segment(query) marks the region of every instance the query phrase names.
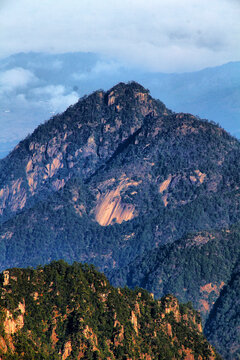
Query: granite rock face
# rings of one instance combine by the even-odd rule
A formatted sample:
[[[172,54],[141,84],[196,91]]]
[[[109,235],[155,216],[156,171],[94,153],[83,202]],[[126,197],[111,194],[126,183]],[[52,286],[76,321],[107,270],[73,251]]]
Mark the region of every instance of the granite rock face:
[[[62,188],[69,178],[76,174],[84,180],[88,179],[101,165],[108,161],[121,144],[142,127],[146,116],[166,116],[170,113],[163,104],[151,98],[147,90],[135,83],[129,85],[121,84],[117,85],[108,92],[98,91],[86,98],[80,99],[78,103],[71,107],[63,114],[55,117],[37,128],[34,133],[20,143],[5,160],[0,161],[0,214],[3,219],[9,218],[22,209],[38,199],[42,194],[54,192]]]
[[[239,166],[240,142],[217,125],[189,114],[170,112],[161,101],[153,99],[147,90],[137,83],[121,83],[106,92],[101,90],[81,99],[62,114],[55,116],[39,127],[16,147],[6,158],[0,161],[0,268],[35,266],[63,258],[70,263],[77,261],[92,263],[110,275],[113,282],[123,285],[136,286],[140,285],[159,296],[172,293],[184,301],[193,301],[196,308],[200,310],[205,322],[215,308],[215,304],[230,281],[239,251],[238,222],[240,218],[240,170]],[[72,341],[62,350],[65,355],[69,353],[72,346]],[[229,322],[229,327],[238,328],[238,323]],[[132,314],[132,323],[136,325],[136,318]]]

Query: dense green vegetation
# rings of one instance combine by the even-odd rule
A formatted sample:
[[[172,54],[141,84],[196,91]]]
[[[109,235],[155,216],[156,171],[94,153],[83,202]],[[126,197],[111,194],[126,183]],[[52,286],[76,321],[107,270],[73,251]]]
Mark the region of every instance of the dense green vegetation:
[[[58,261],[37,270],[16,268],[9,270],[10,282],[2,287],[0,305],[2,330],[1,335],[4,340],[0,342],[0,355],[6,360],[15,359],[60,359],[64,358],[73,359],[129,359],[184,359],[187,353],[192,353],[195,359],[208,359],[212,358],[220,359],[209,345],[199,329],[200,323],[199,314],[187,305],[179,305],[177,299],[169,295],[159,301],[154,301],[151,295],[144,290],[138,288],[133,291],[127,288],[117,289],[111,286],[105,276],[97,272],[93,267],[76,263],[70,266],[62,261]],[[11,319],[10,315],[6,315],[6,308],[11,312],[16,322],[23,312],[24,325],[9,334],[5,320],[3,327],[4,317]],[[19,311],[19,303],[24,304],[24,312]],[[65,358],[67,345],[71,349]],[[1,345],[5,342],[7,350]]]
[[[133,288],[137,285],[152,291],[158,297],[171,293],[178,297],[183,302],[191,301],[201,312],[203,319],[207,319],[204,331],[209,339],[226,359],[238,359],[240,352],[239,329],[239,286],[240,224],[225,229],[216,231],[196,233],[185,237],[179,241],[163,246],[136,259],[130,265],[109,274],[112,283],[117,286],[127,285]]]
[[[228,283],[240,254],[240,225],[235,225],[228,229],[202,232],[189,235],[176,242],[162,246],[136,259],[129,265],[121,269],[113,271],[110,278],[114,285],[123,287],[126,283],[129,287],[141,286],[155,293],[158,297],[168,293],[173,293],[179,295],[182,301],[192,301],[195,307],[199,308],[199,300],[202,296],[200,287],[210,283],[220,285],[221,282]],[[218,291],[214,296],[218,298]]]
[[[240,201],[239,191],[240,175],[239,167],[240,143],[217,125],[188,114],[174,114],[159,101],[152,99],[148,91],[135,82],[128,84],[121,83],[108,91],[97,91],[37,128],[34,133],[20,143],[9,156],[0,161],[0,270],[11,267],[26,267],[49,263],[53,260],[63,259],[69,263],[79,261],[93,264],[110,275],[113,282],[123,285],[144,287],[158,296],[173,293],[183,301],[192,301],[196,307],[201,310],[205,321],[219,296],[223,283],[227,286],[239,255],[239,235]],[[98,205],[114,190],[115,194],[110,203],[119,200],[119,215],[129,206],[134,209],[131,221],[118,221],[117,216],[105,227],[96,216]],[[206,240],[199,244],[195,239],[199,236]],[[100,211],[99,218],[104,217],[105,208]]]
[[[205,327],[205,331],[210,341],[216,345],[223,356],[227,359],[238,359],[240,356],[240,330],[239,326],[240,320],[240,263],[238,261],[228,284],[222,291],[211,312]]]
[[[108,161],[121,144],[132,134],[132,130],[138,130],[143,124],[146,114],[154,112],[160,117],[164,112],[171,113],[160,101],[152,99],[147,90],[137,83],[132,82],[128,85],[121,83],[107,92],[97,91],[87,97],[80,99],[78,103],[70,107],[62,114],[58,114],[38,127],[32,134],[18,144],[16,148],[4,159],[0,160],[0,190],[10,186],[17,180],[22,180],[21,189],[26,192],[26,202],[23,207],[30,207],[36,202],[44,198],[56,190],[53,185],[56,180],[65,179],[77,174],[82,180],[86,180],[103,165]],[[0,196],[1,222],[5,221],[15,215],[14,198],[10,195],[4,200],[4,196]],[[28,174],[25,169],[29,160],[32,160],[32,168],[28,173],[33,174],[36,184],[33,195],[28,183]],[[54,174],[44,176],[47,172],[47,168],[55,157],[61,160],[61,165]],[[146,95],[146,101],[141,103],[135,94],[140,92]],[[112,105],[108,104],[112,92],[117,99]],[[94,143],[88,143],[89,138],[94,138]],[[110,132],[108,128],[115,128],[115,132]]]
[[[86,144],[90,135],[95,137],[96,148],[77,160],[76,165],[71,169],[63,159],[59,172],[45,180],[33,197],[29,198],[22,212],[2,224],[0,231],[2,238],[0,268],[35,265],[62,258],[69,262],[78,261],[85,261],[93,263],[101,269],[127,265],[137,256],[162,244],[179,239],[187,233],[207,229],[226,227],[238,221],[240,217],[239,176],[239,163],[240,147],[239,142],[215,125],[187,114],[172,114],[164,108],[163,104],[150,98],[146,90],[134,83],[127,86],[123,84],[106,93],[98,92],[80,101],[75,106],[41,126],[11,154],[11,161],[7,158],[2,162],[6,165],[1,174],[4,179],[13,168],[15,176],[18,172],[18,166],[14,167],[15,157],[26,177],[25,162],[21,157],[32,143],[51,148],[52,138],[59,136],[59,145],[56,151],[61,153],[64,158],[72,157],[81,144]],[[127,178],[138,183],[138,186],[128,186],[121,191],[121,201],[125,204],[134,204],[138,215],[130,221],[103,228],[96,222],[94,216],[97,191],[105,194],[120,185],[123,174]],[[40,156],[40,150],[36,150],[33,154],[29,151],[28,156],[41,157],[37,164],[40,173],[45,170],[44,166],[51,160],[47,150]],[[53,179],[66,182],[65,188],[53,193],[52,185]],[[147,103],[138,103],[134,94],[140,92],[147,96]],[[105,133],[106,138],[100,142],[100,135],[106,125],[116,130]],[[171,175],[171,180],[167,189],[161,193],[158,188]],[[107,106],[108,97],[113,92],[117,100],[114,105]],[[154,110],[144,118],[142,112],[149,108]],[[64,133],[70,133],[70,139],[63,142]],[[126,107],[119,112],[115,111],[118,104]],[[122,121],[122,127],[117,131],[116,121]],[[120,134],[122,141],[115,142],[116,134]],[[78,200],[73,202],[73,192],[78,194]],[[131,126],[137,130],[128,136]],[[76,206],[85,208],[80,213],[76,210]],[[112,178],[117,180],[112,184],[106,183]],[[67,145],[66,155],[62,150]],[[168,206],[163,206],[165,197]],[[165,110],[167,115],[161,115]]]

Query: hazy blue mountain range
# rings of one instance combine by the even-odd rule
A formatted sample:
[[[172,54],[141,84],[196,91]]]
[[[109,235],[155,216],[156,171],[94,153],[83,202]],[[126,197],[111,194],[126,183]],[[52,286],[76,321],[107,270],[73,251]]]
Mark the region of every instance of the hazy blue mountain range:
[[[202,70],[197,72],[177,74],[167,74],[147,72],[137,68],[130,68],[116,61],[101,57],[97,54],[89,53],[69,53],[56,55],[40,53],[20,53],[0,60],[0,122],[1,126],[0,143],[0,157],[5,156],[14,146],[37,126],[56,113],[62,112],[66,107],[76,102],[78,98],[97,89],[102,89],[106,90],[118,82],[135,80],[141,83],[150,90],[153,96],[162,100],[168,107],[177,112],[189,112],[195,115],[212,120],[218,123],[233,135],[240,137],[240,62],[229,63],[221,66]]]

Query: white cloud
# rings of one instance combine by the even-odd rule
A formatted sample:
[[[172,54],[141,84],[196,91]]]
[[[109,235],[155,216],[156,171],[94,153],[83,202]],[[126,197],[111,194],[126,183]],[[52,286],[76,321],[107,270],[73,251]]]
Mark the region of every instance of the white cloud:
[[[29,71],[22,68],[13,68],[13,69],[2,72],[0,72],[0,92],[7,91],[12,91],[19,88],[23,88],[30,84],[31,83],[37,80],[33,73]]]
[[[55,96],[50,99],[49,102],[52,111],[57,112],[61,112],[71,105],[77,102],[79,98],[78,94],[74,92],[72,92],[72,93],[64,95]]]
[[[65,91],[65,87],[62,85],[49,85],[47,86],[35,88],[32,92],[34,94],[38,96],[40,95],[47,96],[57,96],[62,95]]]
[[[48,51],[53,52],[86,51],[98,52],[115,58],[126,63],[161,71],[180,71],[193,70],[226,62],[240,59],[240,49],[239,45],[240,37],[240,5],[238,0],[184,0],[180,1],[176,0],[80,0],[43,0],[39,1],[25,0],[11,0],[2,7],[0,14],[0,34],[1,54],[5,55],[21,51]]]
[[[71,90],[66,89],[64,85],[50,85],[39,87],[33,87],[40,84],[41,80],[36,81],[36,79],[32,73],[20,68],[16,68],[0,73],[0,124],[1,128],[0,139],[0,144],[10,144],[12,147],[12,143],[16,143],[34,130],[37,125],[45,119],[46,120],[56,113],[64,111],[67,107],[77,102],[79,97],[77,93]],[[0,148],[0,156],[3,146],[1,145]],[[11,96],[8,95],[11,90]]]
[[[66,88],[62,85],[50,85],[48,86],[36,88],[32,90],[32,95],[35,95],[35,103],[39,105],[41,101],[45,103],[45,107],[46,106],[53,112],[60,112],[64,111],[67,107],[73,104],[78,101],[79,97],[77,93],[73,91],[69,93]]]
[[[88,71],[83,72],[79,73],[74,73],[70,76],[75,80],[79,80],[90,79],[88,78],[94,79],[98,76],[104,76],[108,74],[114,75],[120,71],[123,65],[115,61],[111,60],[107,61],[98,61],[95,66],[94,66]]]

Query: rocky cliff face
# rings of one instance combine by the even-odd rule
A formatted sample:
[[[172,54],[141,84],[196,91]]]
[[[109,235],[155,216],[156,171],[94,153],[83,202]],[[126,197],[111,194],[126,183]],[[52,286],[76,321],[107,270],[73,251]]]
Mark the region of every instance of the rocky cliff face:
[[[239,163],[240,143],[215,124],[200,119],[190,114],[172,113],[160,101],[152,99],[146,89],[135,83],[125,84],[121,83],[106,92],[98,91],[82,99],[76,104],[37,128],[33,134],[19,144],[10,155],[0,162],[0,207],[1,215],[0,238],[0,268],[36,266],[61,258],[69,262],[78,261],[92,263],[105,271],[117,270],[118,281],[131,286],[140,284],[159,295],[165,295],[171,291],[185,301],[192,300],[206,320],[223,288],[230,279],[239,249],[239,239],[237,234],[228,251],[228,228],[239,221],[240,215]],[[214,242],[212,229],[223,230],[220,243]],[[63,351],[67,354],[72,345],[68,343]],[[196,287],[191,283],[196,275]],[[126,275],[132,266],[131,276]]]
[[[166,116],[170,113],[163,104],[151,98],[147,90],[134,82],[130,85],[119,84],[107,92],[99,91],[94,93],[88,97],[80,100],[77,104],[69,108],[64,114],[55,117],[47,123],[38,127],[34,133],[25,140],[21,142],[7,158],[0,163],[0,214],[4,220],[21,210],[35,199],[47,192],[52,192],[61,189],[69,178],[76,174],[86,181],[101,165],[108,161],[121,144],[142,127],[146,116]]]
[[[153,360],[157,358],[166,359],[212,360],[220,359],[211,346],[202,335],[200,315],[188,306],[179,304],[176,298],[169,295],[159,301],[154,301],[152,295],[141,289],[134,291],[112,287],[103,275],[98,273],[92,268],[75,263],[72,267],[62,262],[56,262],[44,268],[36,270],[9,269],[9,282],[5,283],[6,273],[2,280],[0,306],[1,319],[0,359],[25,359],[29,358],[76,359],[138,359]]]
[[[1,222],[0,231],[1,243],[0,268],[34,265],[61,258],[70,261],[86,261],[94,263],[102,269],[125,266],[137,256],[160,245],[180,239],[185,233],[207,229],[226,227],[237,221],[240,215],[239,178],[239,165],[240,147],[239,142],[217,126],[188,114],[173,114],[160,102],[151,98],[147,90],[135,83],[117,85],[106,93],[99,91],[81,100],[61,115],[55,117],[39,127],[33,134],[26,139],[6,158],[0,162],[0,182]]]

